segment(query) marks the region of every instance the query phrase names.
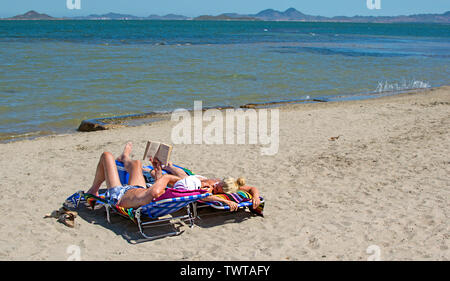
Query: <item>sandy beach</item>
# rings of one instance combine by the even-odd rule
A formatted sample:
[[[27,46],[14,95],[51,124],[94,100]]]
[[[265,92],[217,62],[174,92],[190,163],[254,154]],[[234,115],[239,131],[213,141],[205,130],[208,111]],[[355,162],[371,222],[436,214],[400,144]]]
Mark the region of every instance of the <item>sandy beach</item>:
[[[103,210],[79,210],[75,228],[69,228],[53,219],[43,219],[44,215],[58,209],[68,196],[79,190],[86,190],[91,185],[99,156],[104,150],[119,155],[128,140],[134,143],[132,157],[141,159],[148,139],[171,143],[172,121],[161,121],[146,125],[85,133],[51,136],[0,144],[1,159],[0,228],[0,260],[66,260],[71,258],[73,245],[79,250],[81,260],[370,260],[373,254],[369,249],[379,249],[378,256],[381,260],[450,260],[450,230],[450,85],[414,93],[409,93],[369,100],[306,104],[293,104],[279,107],[279,152],[273,156],[261,155],[259,145],[175,145],[171,161],[202,175],[246,177],[248,185],[257,186],[265,200],[264,218],[255,216],[246,211],[235,213],[206,213],[194,228],[182,227],[186,231],[181,235],[137,244],[131,243],[140,236],[133,222],[114,216],[114,224],[108,224]]]

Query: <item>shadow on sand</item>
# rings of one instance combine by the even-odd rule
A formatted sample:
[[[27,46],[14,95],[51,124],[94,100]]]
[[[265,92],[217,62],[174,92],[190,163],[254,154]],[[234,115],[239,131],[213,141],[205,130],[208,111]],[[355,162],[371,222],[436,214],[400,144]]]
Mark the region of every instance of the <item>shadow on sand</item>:
[[[80,218],[91,224],[99,225],[119,235],[130,244],[136,244],[149,241],[149,239],[145,239],[141,234],[136,223],[117,214],[112,214],[110,218],[111,222],[108,222],[106,215],[106,210],[103,205],[97,204],[93,210],[86,202],[82,202],[78,208],[68,208],[71,210],[77,211]],[[246,210],[241,210],[234,212],[219,210],[209,207],[198,208],[198,216],[195,221],[195,227],[208,228],[214,227],[230,223],[240,223],[255,216],[257,216]],[[146,235],[151,236],[158,236],[173,232],[177,232],[179,236],[183,231],[190,226],[179,220],[175,220],[170,223],[159,223],[154,226],[145,228]],[[185,214],[186,210],[183,208],[169,216],[176,217]]]

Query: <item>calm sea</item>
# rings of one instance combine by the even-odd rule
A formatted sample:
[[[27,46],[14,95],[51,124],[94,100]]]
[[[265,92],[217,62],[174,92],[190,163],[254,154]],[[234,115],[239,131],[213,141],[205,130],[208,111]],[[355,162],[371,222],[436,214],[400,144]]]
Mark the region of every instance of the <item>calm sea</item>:
[[[178,108],[192,108],[194,100],[202,100],[205,107],[230,105],[237,106],[248,103],[347,96],[369,94],[384,91],[396,92],[407,89],[431,87],[450,84],[450,26],[435,24],[359,24],[337,23],[173,21],[0,21],[0,142],[41,135],[74,131],[82,120],[94,118],[172,110]]]

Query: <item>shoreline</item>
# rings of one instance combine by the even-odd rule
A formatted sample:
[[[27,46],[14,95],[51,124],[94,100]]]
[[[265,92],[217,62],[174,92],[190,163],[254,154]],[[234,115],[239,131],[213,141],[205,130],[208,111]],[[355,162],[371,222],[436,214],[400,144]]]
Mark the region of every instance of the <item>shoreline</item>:
[[[80,132],[88,132],[115,129],[125,127],[133,127],[160,121],[166,121],[170,119],[170,114],[175,110],[169,110],[166,112],[153,112],[133,114],[122,115],[103,118],[97,118],[82,120],[78,128],[66,129],[65,132],[53,132],[40,134],[41,131],[35,131],[23,133],[24,137],[3,139],[0,140],[0,144],[15,142],[25,140],[32,140],[38,138],[72,134]],[[426,91],[432,89],[438,89],[449,85],[441,85],[441,86],[393,91],[361,93],[357,94],[338,95],[317,97],[309,99],[301,99],[283,100],[264,102],[243,104],[236,107],[230,106],[219,106],[204,107],[203,110],[214,109],[235,109],[239,108],[246,109],[255,108],[253,109],[266,108],[281,107],[294,104],[326,103],[359,100],[379,99],[388,96],[395,96],[407,93],[413,93]],[[190,113],[194,109],[188,109]]]

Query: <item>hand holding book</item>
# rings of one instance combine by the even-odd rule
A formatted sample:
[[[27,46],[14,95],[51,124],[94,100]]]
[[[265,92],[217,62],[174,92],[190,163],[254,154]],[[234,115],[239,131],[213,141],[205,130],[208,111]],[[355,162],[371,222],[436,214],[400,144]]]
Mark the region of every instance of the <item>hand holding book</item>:
[[[152,141],[148,141],[147,144],[144,154],[143,159],[152,159],[156,158],[161,164],[162,165],[168,165],[169,162],[172,149],[172,146],[170,145],[159,142]]]

